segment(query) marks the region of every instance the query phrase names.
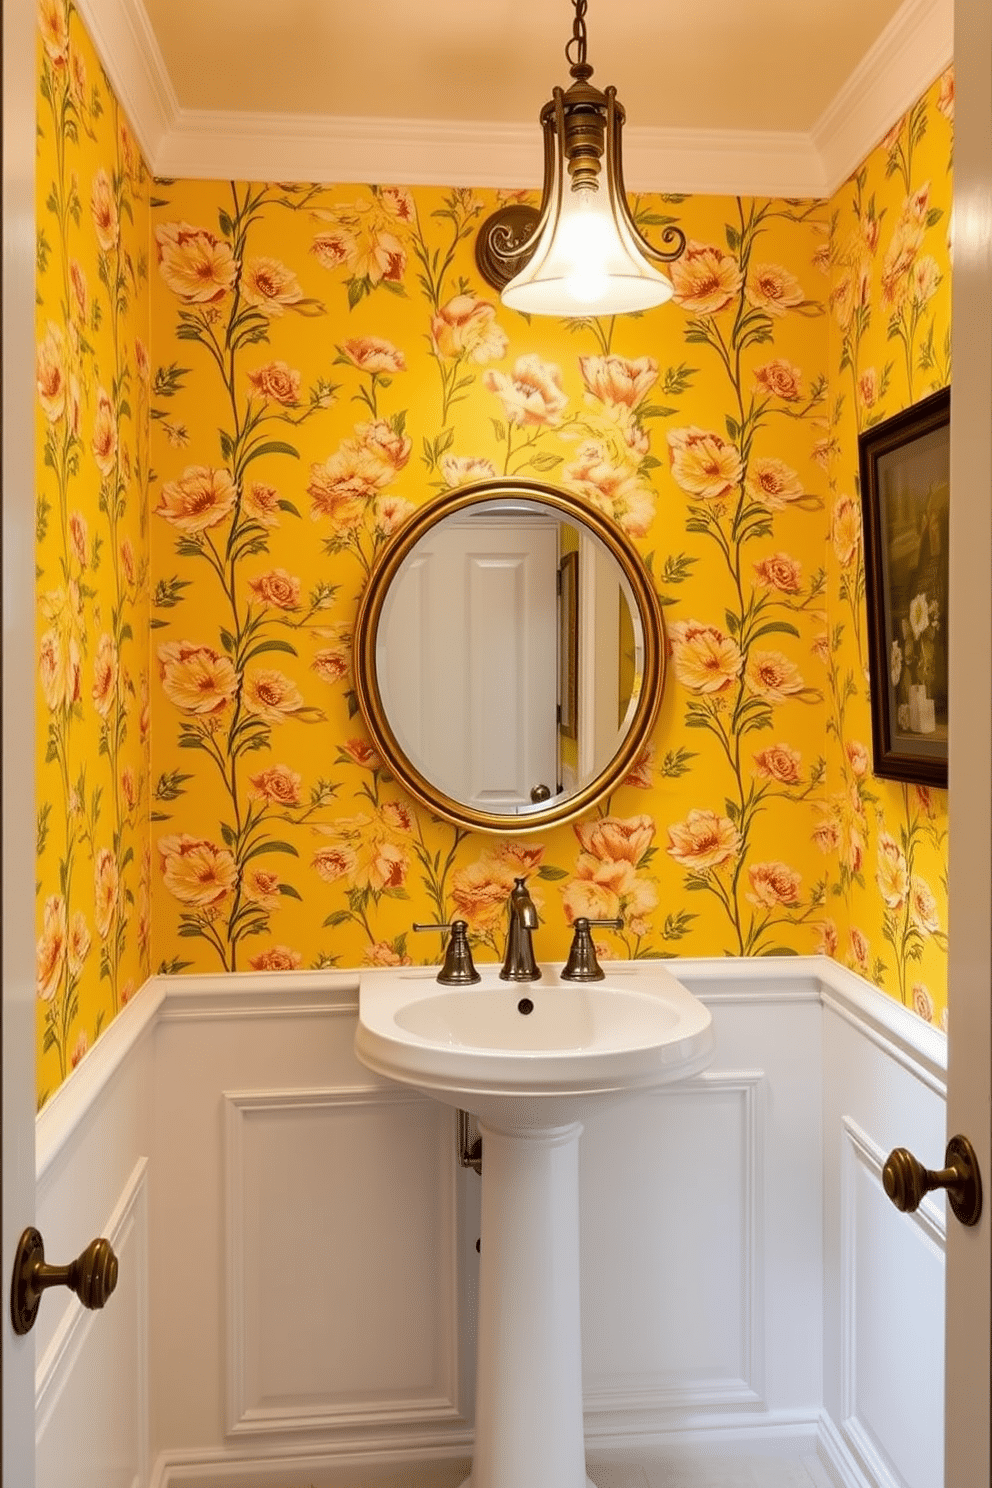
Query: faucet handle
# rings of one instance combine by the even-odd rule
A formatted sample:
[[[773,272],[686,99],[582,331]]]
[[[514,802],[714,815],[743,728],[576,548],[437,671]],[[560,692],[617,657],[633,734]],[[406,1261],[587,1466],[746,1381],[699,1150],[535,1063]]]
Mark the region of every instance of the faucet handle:
[[[591,933],[592,927],[623,928],[622,918],[596,920],[578,916],[574,922],[574,934],[567,962],[561,973],[561,980],[578,981],[596,981],[604,979],[605,975],[597,959]]]
[[[451,932],[447,945],[443,964],[437,978],[438,983],[445,985],[465,986],[481,982],[481,977],[474,965],[467,936],[468,922],[461,918],[447,924],[426,924],[414,923],[412,929],[417,932],[436,930]]]

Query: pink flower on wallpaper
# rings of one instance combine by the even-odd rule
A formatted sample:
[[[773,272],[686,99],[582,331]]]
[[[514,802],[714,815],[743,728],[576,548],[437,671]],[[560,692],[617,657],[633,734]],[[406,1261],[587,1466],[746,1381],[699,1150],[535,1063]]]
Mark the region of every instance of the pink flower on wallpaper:
[[[49,321],[44,335],[38,342],[36,352],[36,385],[40,402],[46,419],[50,423],[55,423],[61,418],[66,409],[68,379],[67,356],[64,335],[60,327]]]
[[[245,675],[242,684],[242,704],[246,712],[250,713],[273,725],[278,725],[305,707],[304,698],[294,683],[277,669],[259,669]]]
[[[755,768],[758,775],[783,784],[797,784],[801,782],[801,754],[786,744],[769,745],[754,755]]]
[[[789,309],[793,309],[804,303],[805,297],[802,287],[793,274],[778,264],[765,263],[754,265],[749,268],[745,291],[746,300],[754,307],[774,317],[784,316]]]
[[[752,649],[748,655],[744,673],[745,684],[752,694],[771,704],[780,704],[805,690],[805,685],[797,667],[780,652]]]
[[[800,563],[787,554],[775,553],[757,562],[753,566],[757,580],[762,586],[775,589],[783,593],[796,594],[801,589],[802,571]]]
[[[247,372],[247,380],[252,389],[262,397],[285,406],[294,406],[300,402],[301,378],[299,371],[292,369],[284,361],[272,361]]]
[[[786,402],[797,402],[802,396],[802,374],[800,369],[783,359],[775,359],[755,370],[755,385],[765,392]]]
[[[96,856],[94,869],[95,895],[94,914],[97,931],[102,939],[106,939],[110,931],[120,900],[120,880],[117,860],[113,852],[107,847],[99,850]]]
[[[796,472],[777,457],[756,457],[749,465],[746,488],[751,499],[772,511],[785,509],[791,502],[799,500],[805,495],[804,487]]]
[[[726,692],[739,676],[745,661],[736,640],[714,626],[705,625],[692,619],[673,623],[668,630],[676,678],[692,692],[711,695]]]
[[[406,362],[403,352],[386,339],[374,336],[366,336],[346,340],[339,348],[340,353],[357,368],[365,372],[384,376],[393,375],[406,369]]]
[[[629,818],[610,816],[581,820],[574,825],[575,834],[584,852],[601,861],[627,861],[636,867],[650,847],[655,833],[655,823],[652,817],[642,814]]]
[[[104,168],[100,167],[96,172],[92,182],[90,203],[92,219],[99,247],[105,252],[110,252],[117,245],[120,234],[120,221],[112,183],[110,177]]]
[[[185,641],[164,643],[157,649],[163,690],[171,702],[183,712],[202,715],[215,713],[233,701],[238,687],[238,675],[230,659],[210,647]]]
[[[257,799],[263,801],[267,804],[284,808],[296,807],[301,803],[302,778],[299,774],[283,764],[277,764],[249,777],[250,793]]]
[[[280,499],[276,489],[263,483],[255,482],[248,485],[242,496],[242,514],[268,528],[276,528],[279,524]]]
[[[738,448],[718,434],[695,427],[670,431],[667,437],[673,478],[680,487],[692,496],[711,501],[730,495],[738,485],[743,475],[743,468]]]
[[[614,355],[602,356],[583,356],[579,358],[579,366],[589,395],[594,399],[609,405],[619,405],[633,410],[641,403],[657,380],[658,366],[654,358],[646,357],[632,359]]]
[[[467,293],[457,295],[441,306],[432,320],[432,342],[437,355],[449,359],[464,357],[480,366],[501,359],[506,353],[509,338],[496,321],[496,307],[490,302]]]
[[[211,841],[186,834],[178,834],[159,838],[157,846],[161,857],[164,883],[176,899],[194,908],[204,910],[214,908],[235,889],[238,879],[237,866],[231,853]]]
[[[766,908],[788,907],[798,904],[801,874],[780,861],[752,863],[747,870],[750,888],[745,897],[754,905]]]
[[[492,370],[486,373],[483,381],[485,388],[499,397],[503,405],[505,416],[511,424],[521,427],[546,426],[553,427],[560,424],[568,399],[563,389],[561,369],[555,364],[543,361],[533,352],[518,358],[510,375]]]
[[[248,580],[248,584],[254,596],[264,604],[286,611],[290,611],[298,607],[300,602],[301,586],[299,578],[288,573],[285,569],[277,568],[256,575]]]
[[[667,851],[682,866],[698,873],[705,873],[712,869],[725,866],[739,855],[742,844],[740,833],[732,821],[709,810],[694,808],[683,821],[673,824],[668,828],[669,844]]]
[[[909,887],[909,878],[906,858],[900,846],[888,833],[882,832],[879,836],[877,846],[877,866],[876,881],[881,895],[886,905],[893,910],[900,910],[905,902]]]

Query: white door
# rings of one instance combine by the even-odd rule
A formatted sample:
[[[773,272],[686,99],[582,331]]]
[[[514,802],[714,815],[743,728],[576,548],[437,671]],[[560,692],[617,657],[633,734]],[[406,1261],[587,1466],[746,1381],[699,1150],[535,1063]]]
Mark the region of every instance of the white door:
[[[35,1014],[33,920],[34,600],[33,420],[34,416],[34,225],[35,11],[31,0],[4,0],[2,12],[3,118],[2,471],[2,807],[2,964],[3,1018],[2,1245],[0,1249],[0,1352],[3,1388],[2,1481],[14,1488],[31,1488],[34,1483],[34,1338],[14,1335],[7,1302],[17,1237],[34,1217]]]
[[[990,1483],[990,1235],[992,1231],[992,1165],[990,1135],[992,880],[992,408],[992,12],[986,0],[960,0],[955,9],[956,106],[954,173],[953,368],[951,437],[950,684],[950,842],[948,1134],[964,1133],[975,1147],[984,1181],[985,1207],[979,1226],[968,1230],[948,1216],[945,1449],[945,1488],[975,1488]],[[938,1166],[942,1154],[916,1155],[930,1166]]]
[[[557,676],[557,601],[558,523],[542,519],[511,521],[502,518],[490,523],[480,519],[443,522],[420,542],[392,586],[380,623],[377,666],[384,709],[404,751],[426,778],[448,796],[483,811],[512,812],[532,805],[531,789],[544,784],[553,796],[558,781]]]

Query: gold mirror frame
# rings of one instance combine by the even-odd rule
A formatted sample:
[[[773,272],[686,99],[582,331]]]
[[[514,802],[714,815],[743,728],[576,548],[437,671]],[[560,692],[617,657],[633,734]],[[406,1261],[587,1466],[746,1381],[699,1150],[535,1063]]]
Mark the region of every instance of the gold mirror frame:
[[[522,477],[504,477],[478,482],[451,490],[423,504],[381,551],[359,603],[353,645],[355,690],[360,711],[373,743],[388,768],[414,798],[438,816],[461,827],[498,834],[523,834],[573,819],[589,809],[621,781],[649,739],[662,698],[666,666],[665,634],[661,608],[648,569],[627,536],[604,514],[565,491]],[[611,761],[595,778],[563,800],[523,815],[480,811],[444,794],[413,765],[399,744],[387,718],[378,684],[376,658],[379,621],[394,577],[417,543],[438,523],[457,512],[500,497],[532,499],[557,510],[596,536],[618,563],[631,590],[643,631],[643,672],[640,693],[626,737]]]

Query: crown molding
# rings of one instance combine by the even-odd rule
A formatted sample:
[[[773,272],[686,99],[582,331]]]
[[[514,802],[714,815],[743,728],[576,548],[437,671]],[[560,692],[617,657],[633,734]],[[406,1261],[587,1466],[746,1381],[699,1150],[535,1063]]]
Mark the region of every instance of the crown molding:
[[[537,187],[541,177],[541,142],[534,124],[498,125],[484,123],[187,110],[180,106],[141,0],[75,0],[76,6],[152,172],[159,177],[354,182],[506,188]],[[953,58],[953,0],[906,0],[810,132],[676,130],[629,127],[625,132],[625,177],[629,190],[826,198],[850,175],[885,133]]]
[[[814,126],[810,136],[812,146],[822,162],[830,194],[854,172],[893,125],[954,59],[954,0],[906,0]]]

